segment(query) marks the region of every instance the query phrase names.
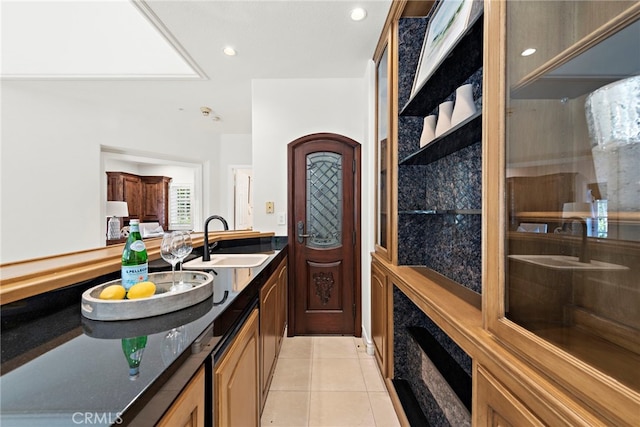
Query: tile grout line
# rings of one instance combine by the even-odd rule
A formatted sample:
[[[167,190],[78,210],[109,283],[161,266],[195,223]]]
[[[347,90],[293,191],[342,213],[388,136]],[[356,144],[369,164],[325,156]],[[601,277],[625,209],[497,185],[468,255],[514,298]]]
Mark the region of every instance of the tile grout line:
[[[313,372],[315,353],[315,337],[311,337],[310,360],[310,366],[308,398],[307,417],[306,422],[306,426],[309,427],[310,425],[311,410],[312,402],[312,390]]]

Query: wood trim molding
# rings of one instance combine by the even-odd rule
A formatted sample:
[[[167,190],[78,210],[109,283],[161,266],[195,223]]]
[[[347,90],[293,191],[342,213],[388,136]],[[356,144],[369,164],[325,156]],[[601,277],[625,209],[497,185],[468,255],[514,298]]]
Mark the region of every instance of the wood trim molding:
[[[575,44],[567,51],[563,51],[524,78],[512,87],[514,91],[526,86],[560,66],[570,61],[635,21],[640,17],[640,3],[637,3],[615,18],[586,36]]]
[[[377,62],[381,57],[385,47],[387,43],[387,35],[391,29],[392,25],[397,22],[400,17],[401,17],[406,4],[407,4],[407,0],[392,0],[391,6],[382,29],[381,34],[373,54],[373,59]]]
[[[121,268],[121,257],[124,243],[95,249],[11,263],[0,265],[0,302],[4,304],[40,294],[117,271]],[[225,232],[209,232],[209,242],[259,237],[271,237],[275,233],[263,233],[255,231],[229,231]],[[145,240],[149,261],[160,259],[160,238]],[[194,247],[203,246],[204,233],[192,233]]]
[[[506,37],[506,0],[485,2],[484,23],[484,46],[489,47],[484,49],[483,68],[485,70],[483,88],[483,97],[482,166],[482,212],[482,253],[483,325],[491,329],[498,317],[504,315],[504,291],[502,287],[504,280],[504,268],[503,261],[505,257],[504,239],[505,221],[504,214],[505,202],[503,197],[505,181],[505,118],[502,112],[506,110],[505,67]]]

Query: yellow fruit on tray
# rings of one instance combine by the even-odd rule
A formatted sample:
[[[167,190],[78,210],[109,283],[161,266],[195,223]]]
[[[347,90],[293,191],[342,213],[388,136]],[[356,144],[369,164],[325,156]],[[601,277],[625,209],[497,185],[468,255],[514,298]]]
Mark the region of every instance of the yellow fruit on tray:
[[[156,287],[154,283],[149,281],[141,282],[132,285],[127,294],[127,299],[134,299],[147,298],[154,295],[156,290]]]
[[[99,299],[117,300],[124,299],[126,293],[126,289],[120,285],[111,285],[104,288],[99,295]]]

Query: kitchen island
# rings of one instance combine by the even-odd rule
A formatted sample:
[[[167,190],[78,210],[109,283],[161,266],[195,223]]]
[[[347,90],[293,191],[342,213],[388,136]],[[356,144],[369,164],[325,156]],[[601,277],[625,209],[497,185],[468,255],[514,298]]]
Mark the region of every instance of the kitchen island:
[[[2,393],[0,423],[4,426],[69,426],[81,424],[102,425],[155,425],[191,378],[204,367],[205,377],[205,425],[213,425],[212,369],[216,361],[224,352],[258,303],[260,290],[286,257],[286,240],[270,236],[227,240],[221,239],[216,251],[220,253],[263,253],[269,256],[262,265],[239,272],[232,268],[215,269],[213,297],[186,309],[151,318],[117,322],[101,322],[84,318],[80,311],[80,292],[96,285],[119,277],[119,271],[103,274],[85,281],[2,305],[2,374],[0,381]],[[123,338],[147,337],[137,378],[130,378],[128,364],[123,351]],[[150,261],[150,271],[164,269],[163,262]]]

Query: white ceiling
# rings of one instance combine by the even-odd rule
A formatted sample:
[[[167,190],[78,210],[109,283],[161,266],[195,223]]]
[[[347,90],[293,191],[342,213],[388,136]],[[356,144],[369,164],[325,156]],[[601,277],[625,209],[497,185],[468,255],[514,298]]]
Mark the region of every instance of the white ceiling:
[[[183,0],[179,1],[150,0],[138,6],[155,16],[166,34],[205,78],[130,77],[125,79],[106,76],[96,77],[70,77],[49,79],[15,76],[11,80],[4,79],[3,84],[22,85],[59,96],[65,96],[100,103],[106,107],[159,116],[163,120],[171,120],[172,116],[200,115],[200,106],[209,106],[221,119],[218,123],[208,118],[207,126],[218,134],[251,133],[251,80],[276,78],[363,78],[367,60],[371,59],[390,5],[390,0],[335,0],[313,1],[302,0],[256,1]],[[2,0],[2,46],[5,51],[13,40],[8,32],[11,9],[4,6],[11,1]],[[368,14],[365,20],[358,22],[350,21],[349,12],[355,7],[364,7]],[[239,53],[232,58],[223,54],[222,49],[230,44]],[[112,24],[111,32],[117,33],[122,30]],[[51,35],[43,31],[38,36],[44,39]],[[42,4],[63,4],[53,0],[48,0]],[[84,31],[80,38],[87,38]]]

